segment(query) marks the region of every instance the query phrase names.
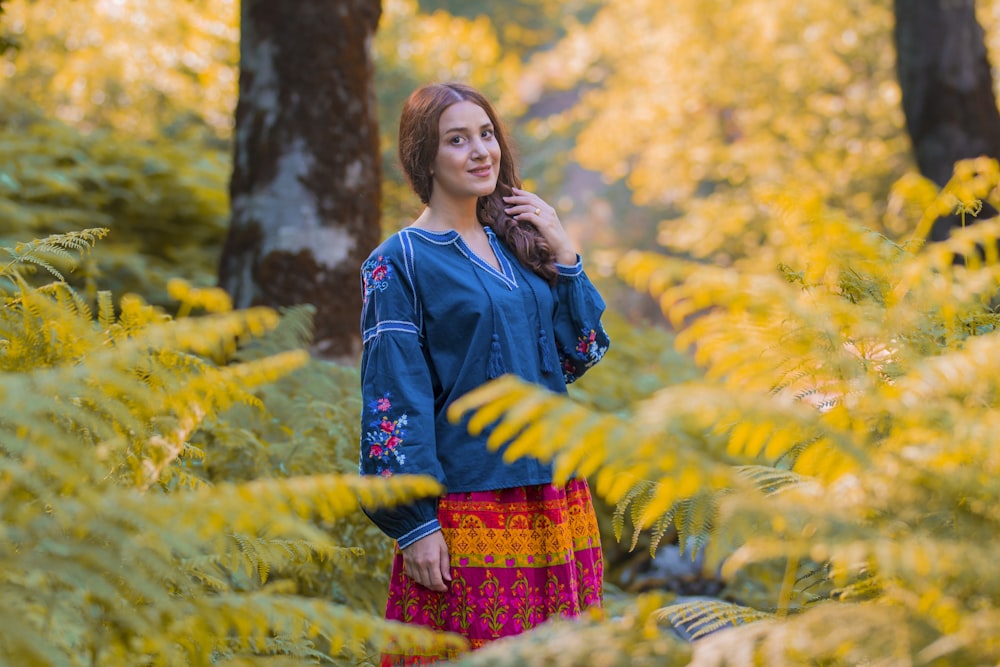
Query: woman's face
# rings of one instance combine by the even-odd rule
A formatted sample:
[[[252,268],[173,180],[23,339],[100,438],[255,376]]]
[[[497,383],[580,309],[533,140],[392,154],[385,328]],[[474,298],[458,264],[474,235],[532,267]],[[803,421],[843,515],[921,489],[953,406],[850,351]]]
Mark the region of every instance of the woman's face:
[[[439,118],[439,141],[436,156],[431,166],[433,183],[431,201],[445,197],[452,199],[476,198],[489,195],[495,190],[500,166],[501,151],[494,134],[494,127],[487,114],[481,107],[470,101],[461,101],[446,108]]]

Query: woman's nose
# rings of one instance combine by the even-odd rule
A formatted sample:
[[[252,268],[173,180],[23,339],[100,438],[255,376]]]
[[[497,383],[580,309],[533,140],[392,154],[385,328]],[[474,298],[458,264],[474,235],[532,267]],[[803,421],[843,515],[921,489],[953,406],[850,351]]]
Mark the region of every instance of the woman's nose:
[[[473,157],[484,157],[487,153],[484,141],[480,138],[474,138],[471,143],[471,151]]]

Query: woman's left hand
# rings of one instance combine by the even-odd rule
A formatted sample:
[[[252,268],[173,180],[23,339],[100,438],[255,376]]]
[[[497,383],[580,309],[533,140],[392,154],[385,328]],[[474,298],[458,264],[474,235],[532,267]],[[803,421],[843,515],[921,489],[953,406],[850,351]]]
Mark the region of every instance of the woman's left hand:
[[[554,208],[548,204],[537,195],[528,191],[512,187],[513,194],[503,198],[506,205],[505,212],[512,217],[519,221],[524,220],[532,223],[539,231],[548,243],[552,251],[555,261],[560,264],[573,265],[577,262],[577,253],[575,247],[563,227]]]

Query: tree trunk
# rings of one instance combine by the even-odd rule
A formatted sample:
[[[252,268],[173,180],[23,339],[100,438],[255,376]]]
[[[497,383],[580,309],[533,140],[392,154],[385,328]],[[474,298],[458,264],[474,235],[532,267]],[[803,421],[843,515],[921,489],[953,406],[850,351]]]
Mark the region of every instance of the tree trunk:
[[[349,359],[360,351],[359,319],[361,304],[359,276],[361,262],[379,240],[380,163],[370,47],[381,12],[381,0],[243,0],[239,92],[236,119],[234,164],[230,188],[233,215],[220,262],[219,281],[239,309],[258,304],[279,307],[308,303],[316,307],[314,353],[325,358]]]
[[[897,67],[907,128],[912,140],[918,166],[922,174],[942,186],[950,179],[955,162],[964,159],[985,156],[1000,158],[1000,115],[995,98],[983,31],[976,18],[974,0],[895,0]],[[930,235],[931,240],[944,240],[958,218],[950,216],[936,221]],[[984,208],[983,217],[996,213]]]

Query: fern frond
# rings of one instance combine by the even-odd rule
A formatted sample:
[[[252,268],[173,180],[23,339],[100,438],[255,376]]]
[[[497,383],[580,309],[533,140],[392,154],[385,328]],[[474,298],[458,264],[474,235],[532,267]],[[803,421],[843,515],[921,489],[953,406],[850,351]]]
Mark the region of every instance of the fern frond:
[[[223,571],[223,556],[214,553],[198,556],[178,559],[178,565],[201,585],[214,592],[233,590],[229,583],[218,574]],[[209,571],[214,569],[214,573]]]
[[[837,604],[827,603],[816,605],[801,613],[779,620],[775,618],[763,618],[702,637],[696,644],[696,659],[690,664],[700,666],[724,664],[800,664],[803,652],[796,643],[809,636],[806,650],[810,660],[815,661],[857,665],[870,661],[874,656],[891,655],[905,644],[906,640],[887,631],[891,627],[899,627],[900,617],[896,611],[869,604]]]
[[[270,667],[299,667],[303,664],[320,664],[330,661],[330,656],[315,649],[316,644],[313,640],[292,637],[287,635],[282,635],[261,640],[252,639],[245,641],[233,640],[216,649],[215,662],[222,662],[233,667],[256,667],[263,663]]]
[[[165,631],[163,638],[149,638],[141,648],[157,654],[164,649],[164,641],[179,642],[189,657],[203,664],[204,647],[200,644],[208,637],[230,637],[230,647],[235,641],[241,650],[251,650],[266,643],[272,636],[323,637],[329,644],[331,653],[335,654],[349,644],[356,646],[366,642],[383,647],[394,641],[429,650],[445,652],[466,649],[466,642],[458,635],[432,632],[419,626],[386,621],[323,601],[268,594],[242,595],[221,594],[207,599],[200,616],[177,619]]]
[[[294,565],[315,561],[326,563],[343,563],[363,556],[363,550],[355,547],[342,547],[304,540],[262,537],[234,534],[232,537],[239,547],[240,560],[248,576],[257,576],[261,584],[266,583],[272,570],[283,571]]]
[[[654,613],[663,605],[662,596],[644,595],[636,597],[634,604],[622,605],[611,610],[603,620],[599,614],[587,613],[576,619],[553,619],[510,641],[492,642],[449,663],[457,667],[546,667],[556,665],[579,667],[598,665],[609,667],[684,667],[692,664],[694,649],[690,643],[681,641],[674,635],[659,628]]]
[[[651,526],[650,554],[655,557],[656,550],[662,539],[671,528],[676,528],[681,552],[689,554],[692,559],[705,547],[713,529],[712,525],[717,511],[716,492],[703,492],[691,497],[675,500],[665,512],[654,515],[650,508],[658,496],[659,484],[648,480],[641,480],[616,504],[614,514],[616,537],[620,540],[627,509],[634,528],[629,550],[635,550],[640,534],[647,526]]]
[[[218,287],[200,288],[195,287],[183,279],[173,278],[167,282],[167,293],[170,298],[180,303],[176,317],[181,318],[190,315],[191,311],[199,308],[210,313],[230,312],[233,308],[231,297],[222,289]]]
[[[431,478],[400,475],[387,480],[347,475],[318,475],[307,477],[261,480],[240,484],[222,484],[188,493],[160,498],[148,498],[143,501],[154,513],[173,507],[179,525],[192,527],[204,538],[214,538],[222,528],[237,534],[252,534],[260,521],[259,507],[266,507],[273,516],[296,516],[332,522],[356,512],[362,506],[371,508],[406,502],[419,497],[440,494],[441,486]]]
[[[875,599],[886,592],[887,579],[866,573],[846,585],[831,590],[830,595],[831,599],[849,602],[861,602]]]
[[[504,455],[508,460],[527,455],[546,460],[555,457],[555,477],[564,480],[573,474],[596,474],[596,493],[615,503],[633,487],[636,477],[665,482],[657,486],[656,495],[648,507],[649,520],[665,511],[678,498],[690,495],[705,487],[720,488],[729,482],[729,472],[725,467],[692,448],[664,448],[660,433],[648,428],[649,423],[638,423],[613,416],[597,414],[566,397],[522,381],[512,376],[505,376],[479,388],[455,401],[449,408],[448,418],[457,422],[466,412],[474,412],[468,421],[468,429],[475,434],[499,418],[503,418],[490,435],[486,444],[492,448],[506,447]],[[547,419],[539,421],[534,417],[544,410]],[[622,442],[631,443],[628,448],[619,447]],[[629,475],[619,474],[628,467]]]
[[[274,329],[259,337],[254,339],[240,349],[236,356],[236,360],[248,360],[293,349],[304,349],[308,347],[313,337],[315,307],[309,304],[303,304],[281,310],[279,323]]]
[[[147,328],[151,325],[167,323],[170,319],[162,310],[146,303],[139,297],[135,295],[124,295],[119,302],[119,314],[118,321],[112,329],[112,338],[117,339],[126,339],[140,332],[146,333]],[[169,349],[170,345],[164,340],[160,347]],[[150,345],[156,347],[156,342],[150,341]]]
[[[760,491],[767,494],[777,493],[786,488],[812,482],[809,478],[789,470],[759,465],[757,466],[738,466],[736,469],[739,474],[747,479]]]
[[[626,511],[637,497],[647,492],[655,483],[647,480],[641,480],[620,499],[616,504],[612,517],[612,526],[616,539],[620,541],[624,528]],[[633,526],[639,516],[632,514]],[[634,541],[632,547],[634,549]]]
[[[647,430],[668,428],[679,423],[687,430],[705,431],[710,428],[725,436],[724,447],[720,447],[718,441],[703,436],[699,444],[703,447],[711,447],[718,460],[733,461],[742,458],[758,458],[762,453],[765,458],[779,459],[803,441],[815,442],[821,438],[831,452],[831,467],[820,471],[821,478],[828,481],[864,465],[869,456],[857,443],[852,433],[811,407],[788,400],[776,400],[766,395],[750,393],[735,395],[726,390],[710,386],[681,386],[662,389],[636,407],[636,420],[647,426]]]
[[[638,543],[640,531],[644,528],[643,519],[646,516],[648,507],[655,494],[658,485],[654,482],[645,481],[647,482],[640,482],[641,486],[642,492],[631,499],[630,516],[634,530],[630,550],[634,550]],[[656,520],[668,521],[672,523],[673,519],[673,507]],[[618,503],[629,502],[625,498]],[[654,548],[651,544],[651,550]]]
[[[115,312],[113,303],[111,293],[107,291],[102,290],[97,292],[98,320],[97,324],[102,331],[110,331],[115,321]]]
[[[695,600],[667,606],[658,611],[655,615],[657,619],[668,622],[673,626],[681,628],[694,639],[699,639],[720,629],[728,627],[742,625],[775,618],[774,615],[753,608],[715,600]]]
[[[120,349],[127,349],[132,346],[187,350],[199,355],[209,357],[218,353],[227,359],[235,349],[235,341],[242,336],[259,336],[274,328],[279,323],[279,316],[271,308],[257,307],[230,313],[212,314],[197,318],[186,318],[174,321],[170,321],[158,311],[134,299],[121,299],[122,310],[119,322],[126,328],[122,333],[133,333],[137,328],[142,330],[141,339],[124,341],[119,344]]]
[[[10,272],[10,267],[16,262],[20,262],[40,267],[52,275],[58,280],[64,280],[63,275],[45,258],[39,256],[33,255],[18,256],[14,254],[14,260],[9,264],[0,270],[0,275]],[[69,254],[62,251],[57,250],[48,254],[53,254],[70,258]],[[9,251],[9,249],[2,248]]]
[[[38,288],[39,293],[51,296],[65,312],[74,314],[88,321],[93,319],[92,311],[89,305],[79,294],[77,291],[64,282],[55,282]]]
[[[673,508],[653,521],[650,532],[650,555],[655,558],[655,552],[667,534],[671,529],[675,529],[674,521]],[[638,533],[637,530],[633,540],[632,550],[637,543]]]
[[[718,510],[717,503],[717,495],[713,493],[702,493],[691,497],[678,501],[674,521],[677,530],[680,552],[690,554],[692,560],[702,551],[708,542],[714,529],[714,524]]]
[[[0,247],[12,258],[6,265],[0,268],[0,276],[11,276],[15,271],[16,264],[29,263],[41,267],[61,281],[64,280],[63,275],[50,263],[55,260],[64,260],[74,265],[78,256],[87,251],[100,239],[108,233],[108,228],[92,228],[60,234],[54,234],[42,239],[18,243],[13,247]]]

